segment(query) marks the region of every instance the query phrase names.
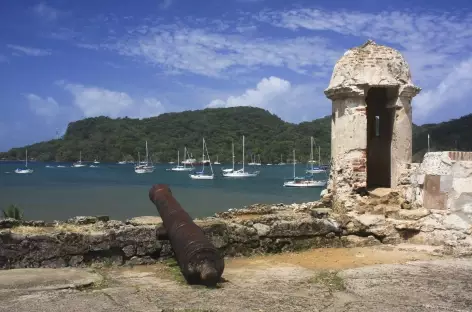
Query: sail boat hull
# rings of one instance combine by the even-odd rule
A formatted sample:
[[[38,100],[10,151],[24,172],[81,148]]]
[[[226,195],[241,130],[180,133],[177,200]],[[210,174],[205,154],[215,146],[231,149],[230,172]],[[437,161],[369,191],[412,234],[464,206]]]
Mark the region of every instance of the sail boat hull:
[[[140,167],[135,167],[135,173],[140,174],[150,173],[154,172],[154,167],[142,166]]]
[[[239,178],[254,177],[259,176],[257,175],[261,172],[257,171],[253,172],[246,172],[241,169],[239,170],[223,173],[224,178],[225,177],[232,178]]]
[[[316,174],[325,172],[325,170],[320,168],[321,169],[315,168],[314,169],[310,169],[306,170],[306,173],[309,173]]]
[[[316,187],[323,187],[326,185],[326,181],[305,180],[296,180],[294,181],[288,181],[283,184],[284,187],[297,187],[301,188]]]
[[[33,173],[33,170],[31,169],[17,169],[16,168],[15,173],[20,174],[29,174]]]
[[[191,174],[189,175],[191,179],[198,180],[212,180],[214,179],[214,175],[197,174]]]
[[[188,167],[179,166],[171,168],[171,171],[175,171],[182,172],[186,171],[188,171],[186,172],[191,171],[195,169],[191,167]]]

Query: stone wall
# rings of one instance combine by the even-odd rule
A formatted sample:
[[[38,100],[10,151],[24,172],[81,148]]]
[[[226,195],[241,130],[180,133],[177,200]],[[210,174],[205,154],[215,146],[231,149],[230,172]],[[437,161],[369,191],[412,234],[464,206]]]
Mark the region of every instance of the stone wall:
[[[159,217],[139,217],[124,222],[93,217],[77,217],[64,222],[47,223],[40,221],[26,221],[22,222],[11,219],[0,220],[0,268],[52,267],[100,265],[143,264],[153,263],[173,256],[172,248],[167,240],[159,240],[158,234],[163,225]],[[316,202],[299,205],[278,205],[274,206],[256,205],[243,209],[221,213],[214,217],[195,221],[220,251],[226,256],[235,256],[300,250],[312,247],[327,247],[358,246],[381,243],[372,237],[355,237],[345,232],[336,219],[330,215],[330,209],[320,207],[323,203]]]
[[[472,225],[472,152],[433,152],[425,154],[422,164],[412,164],[408,171],[410,182],[405,183],[404,192],[406,198],[416,206],[425,208],[431,210],[441,210],[449,212],[465,222]]]

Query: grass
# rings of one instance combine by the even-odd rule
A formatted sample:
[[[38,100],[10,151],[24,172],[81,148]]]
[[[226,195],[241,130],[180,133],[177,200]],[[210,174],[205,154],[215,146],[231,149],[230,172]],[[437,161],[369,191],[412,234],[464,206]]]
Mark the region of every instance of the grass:
[[[323,285],[327,287],[330,291],[340,291],[345,290],[345,287],[343,279],[337,275],[338,271],[321,271],[313,277],[310,281],[310,282]]]
[[[18,220],[23,220],[23,214],[21,209],[19,206],[12,204],[13,205],[9,205],[6,209],[3,209],[3,217],[6,218],[10,218]]]
[[[184,284],[186,284],[186,281],[183,275],[180,270],[180,268],[177,262],[174,258],[172,258],[170,259],[165,260],[162,262],[168,269],[168,271],[173,279],[179,283]]]

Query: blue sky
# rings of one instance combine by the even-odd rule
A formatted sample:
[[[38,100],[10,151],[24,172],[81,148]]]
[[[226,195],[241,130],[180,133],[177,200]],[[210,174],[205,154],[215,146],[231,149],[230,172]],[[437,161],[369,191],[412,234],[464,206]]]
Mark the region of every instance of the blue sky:
[[[291,122],[310,120],[330,114],[330,103],[322,92],[328,85],[333,66],[348,48],[362,44],[368,39],[400,49],[410,65],[414,83],[424,89],[413,101],[415,122],[419,124],[449,120],[472,112],[472,8],[468,1],[389,1],[360,0],[356,1],[218,0],[44,0],[0,0],[0,151],[55,137],[57,131],[63,133],[70,121],[101,115],[115,117],[126,116],[142,118],[167,112],[218,106],[250,105],[264,108]]]

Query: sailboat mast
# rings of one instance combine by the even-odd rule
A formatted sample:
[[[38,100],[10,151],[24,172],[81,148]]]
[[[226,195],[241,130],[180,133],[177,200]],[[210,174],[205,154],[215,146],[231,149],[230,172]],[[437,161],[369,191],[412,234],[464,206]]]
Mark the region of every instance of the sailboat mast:
[[[145,143],[146,143],[146,164],[147,166],[149,162],[148,153],[148,146],[147,139]]]
[[[235,160],[234,145],[234,141],[232,141],[232,164],[233,168],[232,168],[234,172],[235,164]]]
[[[25,163],[26,168],[28,165],[28,153],[26,148],[26,154],[25,158],[26,156]]]
[[[243,150],[242,148],[243,152],[242,154],[243,158],[243,161],[242,159],[243,163],[243,167],[242,168],[244,173],[244,167],[245,169],[244,165],[245,161],[244,157],[245,159],[244,155],[245,157],[245,137],[243,134]]]
[[[204,166],[205,156],[205,140],[203,137],[202,142],[202,172],[203,172],[205,168],[204,169],[205,164]]]
[[[318,155],[319,153],[318,157],[319,155],[318,159],[319,157],[318,161],[318,165],[321,166],[321,162],[320,151],[320,146],[318,146]]]
[[[314,155],[313,150],[313,137],[311,137],[311,152],[310,156],[311,166],[312,171],[314,168],[314,157],[313,153]]]
[[[296,175],[296,166],[295,153],[295,149],[293,149],[293,177],[295,181]]]

